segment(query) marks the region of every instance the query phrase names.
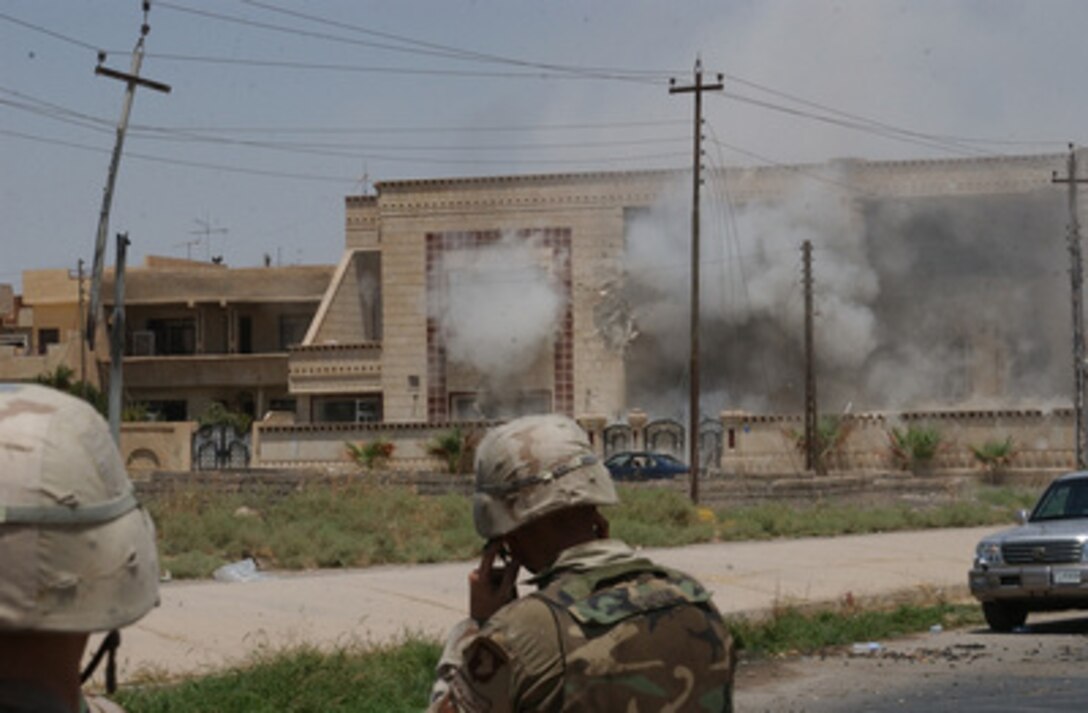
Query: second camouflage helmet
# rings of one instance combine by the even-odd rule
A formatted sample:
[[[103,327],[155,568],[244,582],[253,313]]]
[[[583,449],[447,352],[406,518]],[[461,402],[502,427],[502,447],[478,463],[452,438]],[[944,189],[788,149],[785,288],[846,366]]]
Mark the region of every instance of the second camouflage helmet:
[[[553,414],[521,417],[489,431],[476,449],[476,492],[474,498],[474,520],[477,531],[484,539],[501,536],[528,522],[560,509],[580,505],[608,505],[618,503],[618,498],[609,473],[594,453],[586,434],[578,424],[566,416]]]
[[[103,631],[131,624],[157,603],[159,574],[153,525],[146,511],[140,507],[107,424],[88,403],[53,389],[29,384],[0,384],[0,630],[75,632]]]

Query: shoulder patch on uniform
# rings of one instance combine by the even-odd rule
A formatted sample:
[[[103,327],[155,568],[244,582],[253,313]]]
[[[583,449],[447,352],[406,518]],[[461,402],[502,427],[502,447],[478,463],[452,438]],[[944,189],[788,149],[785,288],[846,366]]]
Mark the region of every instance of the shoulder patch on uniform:
[[[482,683],[488,683],[508,659],[505,651],[494,642],[486,638],[478,638],[470,646],[469,650],[466,654],[467,660],[467,674],[469,678]]]

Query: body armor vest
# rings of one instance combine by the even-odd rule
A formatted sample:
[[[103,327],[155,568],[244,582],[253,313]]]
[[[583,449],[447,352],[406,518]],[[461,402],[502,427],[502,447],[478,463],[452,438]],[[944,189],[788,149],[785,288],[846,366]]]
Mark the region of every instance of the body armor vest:
[[[733,651],[731,637],[705,589],[696,580],[682,573],[653,565],[647,559],[561,576],[533,594],[548,604],[558,631],[564,668],[561,711],[730,711],[732,705]]]

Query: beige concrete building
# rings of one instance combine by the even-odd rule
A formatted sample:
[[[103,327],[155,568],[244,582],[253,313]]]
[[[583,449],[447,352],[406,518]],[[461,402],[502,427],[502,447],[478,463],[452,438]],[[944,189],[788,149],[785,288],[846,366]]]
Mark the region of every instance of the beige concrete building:
[[[288,349],[301,342],[332,276],[332,266],[303,266],[234,268],[208,263],[150,256],[143,265],[127,268],[125,281],[126,327],[123,369],[125,402],[144,404],[156,419],[172,421],[195,420],[215,400],[260,419],[268,410],[295,410],[295,399],[287,392]],[[83,349],[78,278],[67,270],[32,270],[24,272],[20,308],[14,324],[4,330],[12,344],[0,347],[0,380],[30,380],[63,364],[72,370],[76,381],[85,373],[87,382],[105,385],[108,371],[108,340],[104,328],[97,336],[98,349],[92,354]],[[102,291],[106,316],[113,309],[113,274],[107,269]]]
[[[432,424],[545,409],[613,423],[633,408],[682,420],[686,371],[690,175],[665,171],[396,181],[379,183],[375,194],[346,198],[346,249],[302,345],[290,351],[289,382],[302,421],[377,421]],[[831,411],[927,408],[959,404],[1068,401],[1070,324],[1063,191],[1049,184],[1052,171],[1064,168],[1063,155],[885,162],[850,160],[818,165],[733,170],[708,174],[703,209],[703,406],[709,417],[729,408],[795,414],[803,403],[800,248],[804,239],[814,243],[820,407]]]
[[[98,385],[98,374],[92,357],[81,351],[78,282],[77,276],[65,269],[23,271],[23,292],[17,295],[9,284],[0,287],[0,380],[29,381],[46,372],[53,372],[59,367],[70,368],[76,380],[82,378],[92,384]]]
[[[293,345],[301,343],[332,274],[332,266],[308,265],[277,267],[230,268],[220,265],[151,257],[142,268],[126,270],[124,387],[127,401],[142,403],[161,420],[178,421],[196,419],[215,401],[259,419],[270,410],[295,410],[295,403],[287,388],[288,352]],[[103,292],[106,311],[112,310],[113,294],[112,275],[106,275]]]

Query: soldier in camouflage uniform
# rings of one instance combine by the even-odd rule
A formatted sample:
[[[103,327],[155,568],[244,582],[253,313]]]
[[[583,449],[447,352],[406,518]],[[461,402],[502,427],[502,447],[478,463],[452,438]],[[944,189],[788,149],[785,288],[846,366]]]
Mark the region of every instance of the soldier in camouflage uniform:
[[[618,502],[610,475],[594,454],[583,430],[568,417],[551,415],[523,417],[490,431],[476,450],[475,529],[488,541],[480,565],[469,575],[470,617],[452,630],[438,667],[438,678],[432,691],[430,711],[732,711],[733,651],[731,638],[707,591],[690,576],[652,563],[618,540],[608,539],[608,524],[596,507]],[[536,592],[518,599],[515,582],[521,565],[533,574],[526,582],[537,587]]]
[[[115,686],[114,655],[119,638],[117,630],[138,620],[157,603],[159,574],[152,520],[138,503],[106,423],[89,404],[54,389],[28,384],[0,384],[0,713],[42,713],[113,712],[122,710],[108,700],[81,695],[81,684],[103,657],[107,657],[107,689]],[[109,632],[91,664],[81,674],[80,667],[91,632]]]

